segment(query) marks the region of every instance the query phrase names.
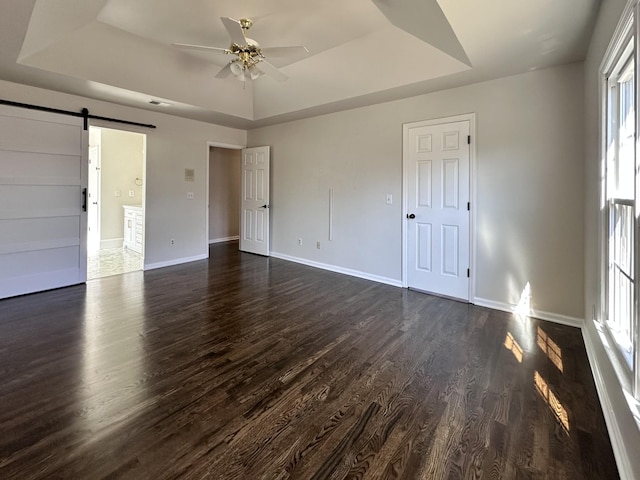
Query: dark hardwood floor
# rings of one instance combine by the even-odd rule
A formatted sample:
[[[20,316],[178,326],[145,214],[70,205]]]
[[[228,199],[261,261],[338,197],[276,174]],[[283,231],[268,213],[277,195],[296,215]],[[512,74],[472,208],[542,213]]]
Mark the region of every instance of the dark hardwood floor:
[[[80,286],[0,301],[0,479],[286,479],[384,479],[614,479],[619,477],[579,330],[507,314],[286,262],[237,252],[237,243],[212,246],[211,260],[95,280]]]

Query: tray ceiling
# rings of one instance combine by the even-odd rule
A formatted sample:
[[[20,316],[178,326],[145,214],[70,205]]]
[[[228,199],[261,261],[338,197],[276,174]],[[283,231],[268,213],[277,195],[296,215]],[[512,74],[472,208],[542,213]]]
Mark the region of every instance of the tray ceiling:
[[[4,0],[0,6],[0,78],[8,80],[148,109],[163,109],[147,103],[154,98],[172,104],[162,112],[242,128],[269,124],[418,94],[583,59],[599,2],[595,0],[566,0],[562,2],[479,2],[470,0],[362,0],[310,2],[297,0],[244,1],[216,0],[83,0]],[[264,46],[306,45],[311,55],[280,68],[290,79],[282,83],[265,76],[246,84],[233,78],[217,79],[213,77],[228,60],[224,55],[181,51],[170,45],[174,42],[229,47],[229,40],[220,20],[222,16],[251,18],[255,23],[248,35]]]

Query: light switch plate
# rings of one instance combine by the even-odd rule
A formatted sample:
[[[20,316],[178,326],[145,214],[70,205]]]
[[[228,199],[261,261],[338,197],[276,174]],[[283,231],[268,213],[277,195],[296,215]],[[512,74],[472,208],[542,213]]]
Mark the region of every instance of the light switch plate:
[[[386,204],[391,205],[393,202],[393,198],[392,194],[386,194]]]
[[[187,192],[187,199],[194,199],[194,193],[192,192]]]

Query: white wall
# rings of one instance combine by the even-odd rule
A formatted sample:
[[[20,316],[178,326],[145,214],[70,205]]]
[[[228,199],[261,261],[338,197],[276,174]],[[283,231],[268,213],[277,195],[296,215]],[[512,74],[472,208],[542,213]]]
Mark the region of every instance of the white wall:
[[[582,64],[572,64],[387,103],[249,131],[249,146],[272,145],[272,252],[353,270],[397,281],[401,280],[402,123],[472,112],[477,113],[477,202],[473,205],[477,219],[476,300],[506,307],[516,304],[528,281],[532,290],[532,306],[539,311],[579,319],[583,317],[583,91]],[[328,242],[328,200],[330,187],[335,191],[334,241]],[[390,206],[385,204],[386,193],[393,193],[394,203]],[[316,250],[316,241],[321,241],[321,250]],[[301,236],[304,246],[296,245]]]
[[[126,107],[90,99],[8,82],[0,80],[0,98],[18,102],[30,103],[79,112],[84,106],[93,114],[157,125],[156,129],[117,127],[147,134],[146,193],[145,268],[178,262],[195,258],[205,258],[208,254],[208,233],[206,229],[206,167],[208,160],[208,142],[235,145],[246,145],[246,131],[175,117],[160,113]],[[195,182],[185,182],[185,168],[195,169]],[[114,124],[94,122],[93,125],[113,128]],[[188,200],[186,192],[194,192],[194,200]],[[176,245],[172,247],[168,243],[171,238],[176,239]]]
[[[640,458],[637,453],[640,443],[640,433],[627,404],[622,386],[617,377],[604,345],[592,317],[594,310],[597,318],[602,319],[603,307],[600,301],[599,292],[603,288],[599,260],[599,218],[601,214],[599,202],[600,191],[599,114],[599,69],[605,53],[627,0],[607,0],[602,3],[585,62],[585,182],[586,186],[585,201],[585,308],[587,320],[583,331],[594,374],[598,387],[622,478],[640,478]]]

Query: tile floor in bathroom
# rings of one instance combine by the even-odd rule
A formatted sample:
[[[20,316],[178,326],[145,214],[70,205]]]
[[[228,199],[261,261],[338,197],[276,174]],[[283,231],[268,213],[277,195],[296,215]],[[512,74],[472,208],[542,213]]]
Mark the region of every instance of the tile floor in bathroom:
[[[143,269],[143,255],[126,248],[109,248],[107,249],[101,249],[89,254],[88,258],[87,275],[88,280],[126,273]]]

